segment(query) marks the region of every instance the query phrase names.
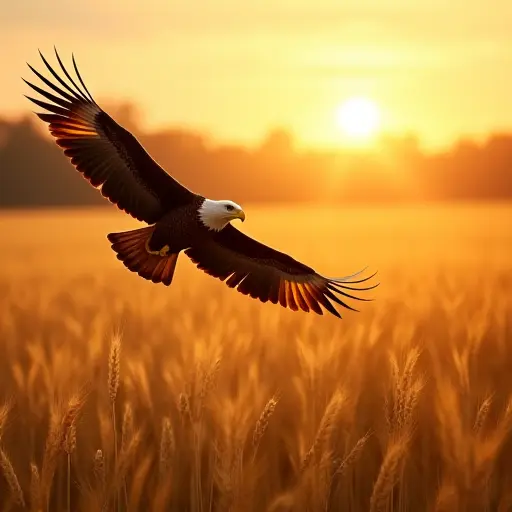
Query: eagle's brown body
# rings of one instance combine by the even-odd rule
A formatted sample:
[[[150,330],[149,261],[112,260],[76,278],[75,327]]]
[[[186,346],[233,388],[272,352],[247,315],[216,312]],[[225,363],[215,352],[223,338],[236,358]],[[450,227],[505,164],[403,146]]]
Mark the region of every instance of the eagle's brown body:
[[[323,315],[322,307],[334,315],[341,317],[332,302],[353,310],[340,297],[364,300],[348,292],[368,290],[375,287],[358,287],[352,285],[367,281],[372,276],[354,281],[355,275],[334,279],[324,277],[308,266],[243,234],[229,222],[235,219],[245,220],[245,212],[232,201],[212,201],[192,192],[167,173],[150,156],[133,135],[117,123],[98,106],[85,86],[73,58],[76,80],[72,78],[56,52],[57,60],[67,81],[55,71],[41,54],[42,60],[56,82],[51,81],[33,68],[29,67],[48,89],[25,82],[46,100],[28,98],[46,112],[36,114],[49,125],[50,131],[78,171],[108,199],[122,210],[150,226],[122,233],[110,233],[108,237],[117,256],[129,269],[156,283],[171,285],[178,255],[182,251],[203,271],[225,282],[231,288],[264,302],[268,301],[295,310],[311,311]]]
[[[205,197],[197,196],[193,201],[185,205],[175,208],[164,214],[161,220],[156,223],[154,231],[149,242],[149,248],[153,251],[158,251],[168,244],[170,252],[178,252],[194,245],[200,244],[207,236],[213,235],[201,222],[198,222],[198,210],[204,201]]]

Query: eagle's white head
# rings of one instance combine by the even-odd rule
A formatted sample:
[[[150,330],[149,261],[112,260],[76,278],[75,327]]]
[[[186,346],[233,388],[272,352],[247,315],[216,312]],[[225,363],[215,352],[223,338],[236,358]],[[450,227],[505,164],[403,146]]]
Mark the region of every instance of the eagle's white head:
[[[214,201],[216,200],[205,199],[198,211],[199,217],[200,219],[207,228],[216,231],[220,231],[232,220],[239,219],[243,222],[245,219],[245,214],[242,208],[237,204],[228,200]]]

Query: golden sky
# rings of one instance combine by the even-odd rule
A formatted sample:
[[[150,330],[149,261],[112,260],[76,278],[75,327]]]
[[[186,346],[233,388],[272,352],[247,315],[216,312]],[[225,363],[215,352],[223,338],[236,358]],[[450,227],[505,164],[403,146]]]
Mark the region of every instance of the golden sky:
[[[210,0],[107,0],[76,2],[65,0],[5,0],[0,9],[0,45],[1,51],[0,114],[15,115],[32,110],[29,102],[21,96],[29,90],[19,78],[31,76],[24,63],[28,61],[42,70],[37,49],[51,56],[54,43],[66,60],[74,51],[82,76],[98,102],[102,99],[135,100],[148,127],[181,124],[211,133],[216,139],[251,143],[260,139],[271,126],[291,127],[300,141],[309,145],[333,145],[341,135],[336,125],[336,109],[343,100],[356,94],[370,97],[381,107],[383,129],[392,132],[415,131],[427,147],[446,146],[461,135],[480,137],[490,131],[512,130],[512,3],[508,0],[321,0]]]

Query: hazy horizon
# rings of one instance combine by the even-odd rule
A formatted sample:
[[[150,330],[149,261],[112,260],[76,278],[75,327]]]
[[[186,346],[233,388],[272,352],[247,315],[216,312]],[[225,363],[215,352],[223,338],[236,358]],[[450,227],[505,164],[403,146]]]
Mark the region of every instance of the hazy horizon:
[[[124,126],[135,133],[148,152],[163,168],[187,187],[206,197],[221,199],[230,198],[240,203],[315,203],[324,205],[402,203],[422,203],[436,201],[495,201],[512,200],[512,182],[509,177],[512,166],[512,133],[490,134],[482,144],[469,140],[460,140],[445,152],[425,152],[416,137],[388,137],[366,149],[339,148],[335,151],[308,150],[298,146],[293,134],[281,129],[271,130],[256,146],[226,145],[197,132],[177,128],[148,132],[141,128],[129,105],[110,105],[107,110]],[[80,176],[34,114],[19,122],[4,121],[0,114],[0,208],[107,204],[104,198]]]

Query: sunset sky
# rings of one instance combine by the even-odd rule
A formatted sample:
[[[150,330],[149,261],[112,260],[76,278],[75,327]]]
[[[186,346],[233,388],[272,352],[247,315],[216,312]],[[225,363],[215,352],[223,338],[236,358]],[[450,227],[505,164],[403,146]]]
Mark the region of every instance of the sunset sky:
[[[415,131],[427,147],[447,146],[461,135],[479,137],[491,131],[512,130],[512,4],[504,0],[495,0],[491,5],[483,0],[342,0],[295,0],[291,2],[268,0],[175,1],[91,0],[84,2],[23,0],[3,2],[0,11],[0,36],[2,80],[0,84],[0,116],[31,112],[31,105],[21,95],[29,91],[19,76],[29,77],[26,60],[41,70],[38,47],[53,60],[54,43],[66,60],[74,52],[83,77],[95,99],[133,100],[139,106],[145,126],[182,125],[210,133],[215,139],[253,143],[261,139],[271,126],[291,127],[300,141],[308,145],[335,145],[342,135],[336,124],[336,111],[346,98],[354,95],[370,97],[381,109],[383,130],[393,132]]]

